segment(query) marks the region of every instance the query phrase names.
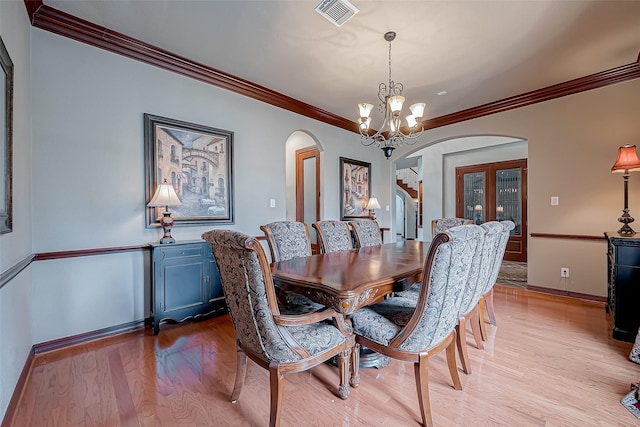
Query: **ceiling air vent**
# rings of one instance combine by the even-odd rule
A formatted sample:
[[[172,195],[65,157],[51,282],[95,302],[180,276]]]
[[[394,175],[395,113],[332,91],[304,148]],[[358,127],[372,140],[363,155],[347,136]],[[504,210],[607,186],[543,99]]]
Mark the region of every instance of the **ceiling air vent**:
[[[314,9],[319,13],[335,25],[340,27],[351,18],[359,11],[353,4],[346,0],[324,0]]]

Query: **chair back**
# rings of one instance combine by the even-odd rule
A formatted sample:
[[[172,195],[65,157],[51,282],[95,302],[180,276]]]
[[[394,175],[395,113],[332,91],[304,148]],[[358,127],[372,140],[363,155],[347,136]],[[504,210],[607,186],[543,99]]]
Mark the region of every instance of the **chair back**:
[[[264,360],[275,360],[281,362],[295,361],[301,359],[289,346],[283,335],[288,335],[274,323],[273,314],[279,314],[273,281],[266,256],[260,243],[254,238],[240,232],[229,230],[212,230],[203,234],[202,238],[210,243],[220,274],[227,305],[231,315],[238,340],[243,347]]]
[[[379,225],[376,220],[360,220],[356,221],[348,222],[355,236],[356,243],[356,247],[359,248],[373,246],[377,246],[382,244],[382,237]]]
[[[490,221],[481,225],[485,233],[481,243],[478,247],[472,263],[471,270],[459,312],[459,316],[466,315],[477,305],[479,300],[485,292],[485,284],[490,278],[493,272],[494,262],[494,255],[495,249],[502,235],[503,226],[498,221]]]
[[[440,218],[432,220],[431,226],[432,232],[432,236],[434,239],[436,235],[450,228],[455,227],[461,225],[469,224],[473,224],[473,220],[464,218]]]
[[[271,254],[271,260],[274,262],[285,261],[294,258],[312,256],[309,228],[305,223],[296,221],[276,221],[261,226],[260,229],[264,232]]]
[[[515,223],[509,220],[499,222],[502,228],[499,234],[499,238],[494,243],[492,258],[493,260],[490,274],[488,275],[487,280],[484,285],[483,294],[489,291],[496,282],[500,269],[506,248],[507,243],[510,236],[510,232],[515,228]],[[482,227],[486,226],[482,223]]]
[[[334,220],[317,221],[312,226],[317,232],[318,239],[320,243],[320,253],[328,253],[348,250],[353,249],[352,239],[348,224],[345,222]]]
[[[416,352],[434,347],[444,340],[454,329],[457,323],[463,293],[471,271],[472,261],[478,245],[482,244],[484,230],[479,226],[471,224],[453,228],[437,235],[433,240],[426,258],[423,273],[423,280],[415,310],[411,318],[403,330],[394,339],[390,344],[396,346],[399,350]]]

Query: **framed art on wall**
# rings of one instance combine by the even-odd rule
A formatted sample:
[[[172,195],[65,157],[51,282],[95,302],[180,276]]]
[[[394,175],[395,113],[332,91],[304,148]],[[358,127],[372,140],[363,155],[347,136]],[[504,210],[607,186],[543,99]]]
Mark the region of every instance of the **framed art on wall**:
[[[12,232],[12,144],[13,122],[13,88],[14,66],[7,50],[1,38],[0,39],[0,65],[2,69],[0,76],[0,112],[0,128],[4,129],[0,138],[0,234]]]
[[[144,113],[145,164],[147,191],[147,203],[151,200],[158,185],[166,181],[172,185],[180,201],[180,205],[170,207],[174,225],[234,224],[233,181],[233,132]],[[163,215],[165,207],[146,207],[147,228],[160,226],[159,218]]]
[[[340,219],[345,220],[361,218],[369,218],[370,213],[366,208],[371,192],[370,174],[371,170],[371,164],[364,162],[340,157],[341,188]]]

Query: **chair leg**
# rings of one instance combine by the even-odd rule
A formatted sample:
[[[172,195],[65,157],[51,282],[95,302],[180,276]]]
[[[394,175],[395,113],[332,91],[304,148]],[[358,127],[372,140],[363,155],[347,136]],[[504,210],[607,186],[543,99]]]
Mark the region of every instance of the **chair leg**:
[[[446,349],[446,356],[448,367],[454,386],[455,390],[462,390],[462,387],[458,372],[456,360],[455,349],[455,344],[456,340],[454,337],[448,345]]]
[[[361,346],[357,342],[352,349],[351,358],[351,374],[350,385],[355,388],[359,387],[360,382],[359,367],[360,356],[360,352]]]
[[[248,358],[241,349],[240,347],[237,347],[237,360],[236,375],[234,387],[232,393],[231,400],[233,404],[237,401],[242,390],[247,368],[247,362]]]
[[[280,424],[280,417],[283,393],[283,374],[280,372],[276,363],[271,363],[269,367],[270,375],[270,418],[269,427],[278,427]]]
[[[470,374],[471,372],[470,364],[467,350],[466,333],[466,320],[464,317],[460,317],[456,326],[456,346],[458,350],[459,357],[462,367],[463,372],[466,374]]]
[[[487,339],[487,333],[484,319],[485,307],[485,299],[483,295],[479,300],[478,306],[479,316],[478,321],[481,334],[481,339],[484,341],[488,340]]]
[[[350,369],[349,369],[351,354],[352,349],[348,349],[339,353],[337,357],[338,361],[338,366],[340,378],[339,393],[340,398],[344,400],[348,398],[349,392],[349,385]]]
[[[479,312],[479,307],[477,304],[469,314],[470,322],[473,336],[476,343],[476,347],[483,351],[484,347],[482,340],[482,335],[480,327]]]
[[[426,427],[431,427],[433,424],[430,407],[429,391],[428,382],[429,376],[428,355],[424,354],[419,356],[419,362],[414,363],[414,372],[419,404],[423,425]]]
[[[493,326],[496,326],[497,324],[494,308],[493,299],[493,288],[491,288],[489,292],[486,295],[486,304],[487,312],[490,322]]]

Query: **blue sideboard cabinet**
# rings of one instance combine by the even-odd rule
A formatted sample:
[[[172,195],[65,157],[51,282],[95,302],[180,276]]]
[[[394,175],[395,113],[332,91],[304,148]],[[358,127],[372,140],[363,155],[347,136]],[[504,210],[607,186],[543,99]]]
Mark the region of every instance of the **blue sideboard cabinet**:
[[[154,335],[159,333],[160,322],[167,320],[172,320],[178,322],[188,319],[215,313],[227,312],[218,269],[212,254],[210,244],[204,241],[197,240],[178,242],[171,244],[151,244],[151,304]]]

